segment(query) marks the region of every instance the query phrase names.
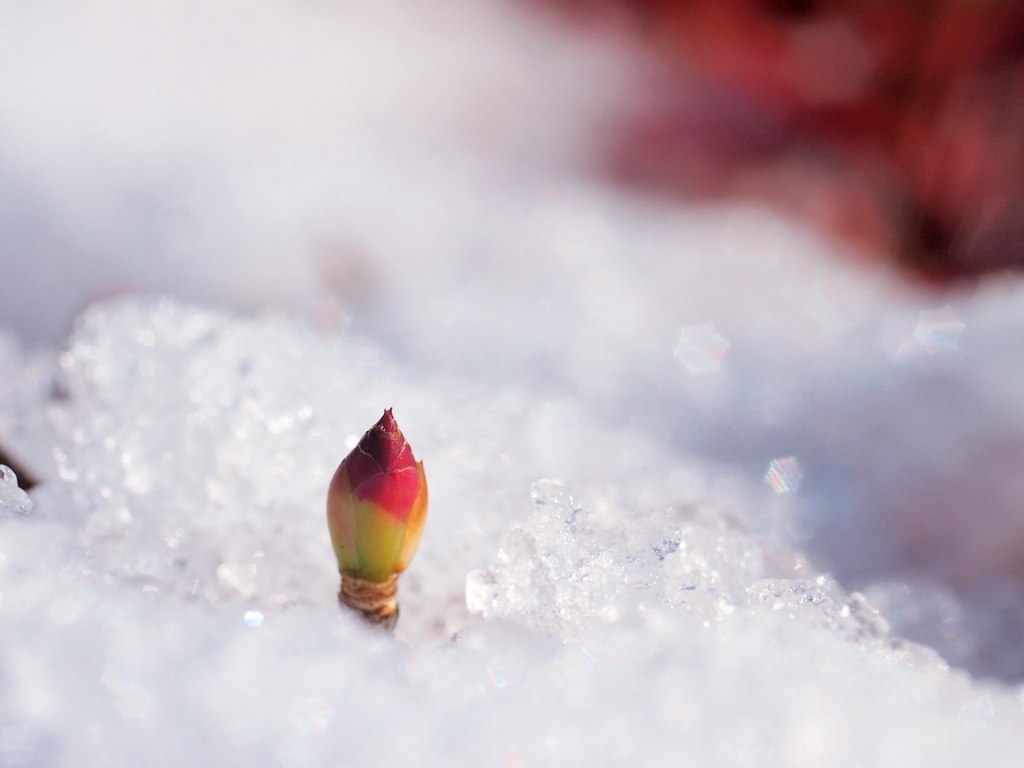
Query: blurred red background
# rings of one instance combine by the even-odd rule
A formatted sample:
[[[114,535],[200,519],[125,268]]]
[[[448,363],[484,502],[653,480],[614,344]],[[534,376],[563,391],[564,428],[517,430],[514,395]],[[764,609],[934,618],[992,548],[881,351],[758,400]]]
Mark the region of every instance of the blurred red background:
[[[919,277],[943,282],[1024,264],[1024,3],[999,0],[552,0],[562,12],[594,33],[623,36],[650,52],[658,65],[635,109],[617,124],[605,168],[622,181],[693,198],[746,197],[769,202],[856,246],[855,253],[895,261]]]

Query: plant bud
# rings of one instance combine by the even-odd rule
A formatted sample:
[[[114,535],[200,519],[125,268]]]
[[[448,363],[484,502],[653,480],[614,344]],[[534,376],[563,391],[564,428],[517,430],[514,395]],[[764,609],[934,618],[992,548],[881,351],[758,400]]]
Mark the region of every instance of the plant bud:
[[[427,512],[427,486],[422,464],[416,461],[389,408],[339,466],[330,484],[327,505],[328,524],[333,545],[343,579],[393,585],[393,578],[407,567],[419,544]],[[373,591],[372,587],[361,584],[356,592]],[[362,610],[370,617],[364,605],[352,605]],[[346,602],[346,590],[343,583],[342,600]],[[394,601],[394,588],[390,599]]]

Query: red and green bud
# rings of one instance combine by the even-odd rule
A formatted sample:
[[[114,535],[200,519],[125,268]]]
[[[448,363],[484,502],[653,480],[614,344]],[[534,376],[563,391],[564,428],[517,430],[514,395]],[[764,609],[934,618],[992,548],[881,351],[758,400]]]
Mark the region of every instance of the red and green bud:
[[[389,408],[339,466],[330,484],[327,505],[328,522],[333,546],[341,574],[369,581],[381,582],[405,569],[415,553],[421,538],[427,510],[427,486],[422,464],[416,461]]]

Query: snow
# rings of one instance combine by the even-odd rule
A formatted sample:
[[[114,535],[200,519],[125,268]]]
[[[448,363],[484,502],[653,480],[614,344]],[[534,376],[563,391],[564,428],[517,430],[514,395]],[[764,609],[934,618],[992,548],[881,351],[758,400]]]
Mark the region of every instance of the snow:
[[[287,7],[277,2],[131,5],[77,0],[52,20],[38,5],[14,5],[0,55],[13,73],[0,88],[0,151],[7,159],[0,231],[6,245],[0,296],[0,446],[41,481],[26,496],[9,469],[0,467],[0,764],[29,766],[246,765],[323,766],[429,765],[1018,766],[1023,747],[1024,601],[1020,572],[1024,285],[999,277],[971,293],[936,296],[864,267],[764,208],[684,206],[641,198],[593,179],[582,143],[627,88],[628,66],[511,7],[450,1],[432,16],[410,2]],[[326,486],[339,460],[390,406],[429,477],[431,508],[420,552],[400,581],[401,620],[392,638],[342,610],[325,517]]]
[[[950,667],[934,650],[897,637],[871,602],[814,568],[781,532],[801,489],[779,494],[771,483],[673,451],[641,430],[609,427],[528,392],[491,389],[441,373],[414,375],[356,333],[317,330],[288,312],[244,317],[192,307],[168,298],[125,298],[86,311],[51,370],[61,397],[40,386],[34,407],[46,410],[55,438],[51,475],[32,492],[35,509],[0,526],[3,634],[0,754],[11,764],[70,765],[247,761],[270,765],[495,764],[582,765],[687,760],[710,764],[856,765],[1015,764],[1020,747],[1021,698],[1014,689],[974,679]],[[324,521],[325,484],[351,436],[375,420],[382,401],[392,406],[430,478],[432,507],[421,551],[401,581],[402,617],[394,639],[363,625],[336,604],[338,580]]]
[[[28,514],[32,511],[32,503],[27,494],[19,487],[16,473],[9,467],[5,465],[0,465],[0,517]]]

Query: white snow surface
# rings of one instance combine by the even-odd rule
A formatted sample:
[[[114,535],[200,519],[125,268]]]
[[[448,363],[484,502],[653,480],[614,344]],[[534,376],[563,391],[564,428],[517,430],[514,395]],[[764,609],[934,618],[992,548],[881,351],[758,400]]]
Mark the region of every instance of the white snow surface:
[[[412,375],[372,344],[350,333],[325,332],[295,315],[236,317],[156,298],[114,300],[87,311],[53,367],[52,379],[23,410],[45,409],[52,434],[52,475],[33,491],[35,512],[1,521],[1,755],[10,764],[59,765],[251,763],[257,765],[606,765],[673,762],[712,765],[1012,765],[1024,746],[1019,693],[950,669],[934,650],[895,637],[866,599],[817,572],[773,530],[787,515],[790,497],[668,449],[641,430],[601,428],[582,411],[511,388],[491,391],[442,374]],[[394,638],[366,627],[336,604],[337,575],[325,528],[324,498],[327,479],[363,427],[373,423],[383,402],[392,406],[428,474],[432,508],[420,553],[401,581],[402,618]]]
[[[630,97],[637,65],[626,49],[576,39],[520,7],[464,0],[315,3],[76,0],[60,4],[2,1],[0,53],[0,448],[40,482],[26,495],[0,466],[0,765],[31,766],[775,766],[1018,766],[1024,756],[1024,521],[1023,284],[1007,277],[949,296],[911,290],[759,207],[693,207],[648,200],[597,181],[587,164],[605,115]],[[389,406],[429,477],[431,507],[421,549],[400,582],[401,618],[394,636],[371,629],[341,607],[325,517],[326,486],[338,462]]]

